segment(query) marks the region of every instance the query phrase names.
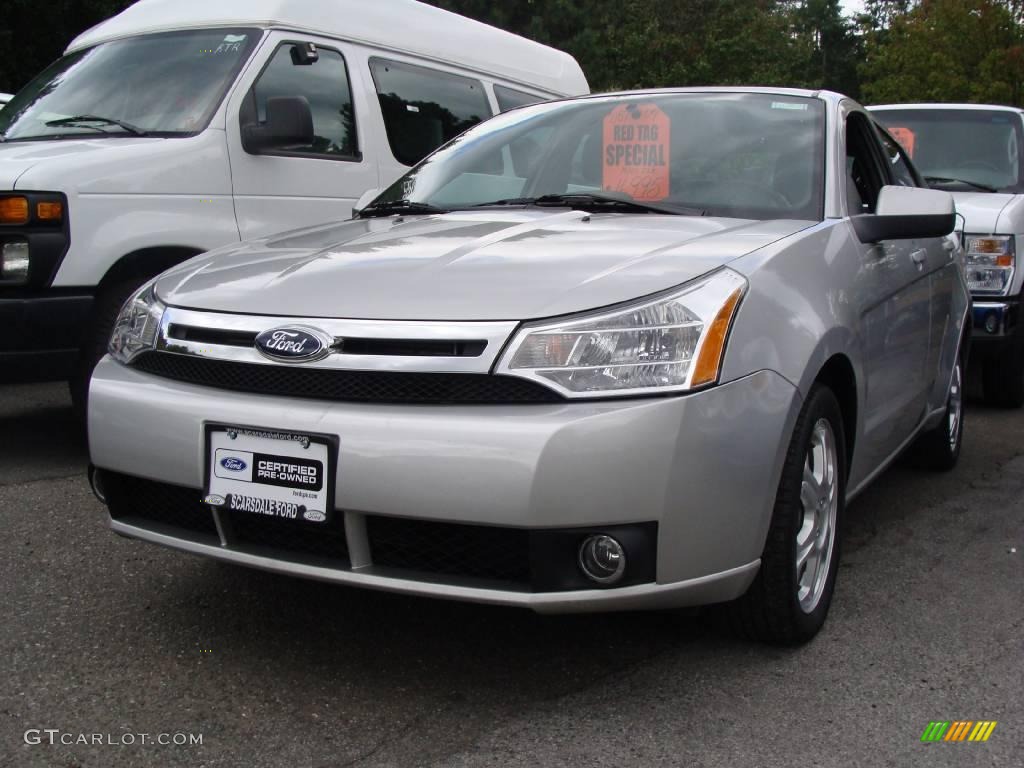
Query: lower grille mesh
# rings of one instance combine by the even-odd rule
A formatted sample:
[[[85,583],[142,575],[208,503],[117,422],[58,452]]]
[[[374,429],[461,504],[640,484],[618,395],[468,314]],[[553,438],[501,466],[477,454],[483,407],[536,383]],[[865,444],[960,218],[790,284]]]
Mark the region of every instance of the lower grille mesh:
[[[169,379],[227,390],[288,397],[311,398],[334,401],[437,404],[454,403],[489,404],[562,402],[563,398],[551,389],[531,381],[514,377],[483,374],[448,373],[423,373],[335,370],[242,363],[161,352],[149,352],[139,356],[131,365],[138,370]]]

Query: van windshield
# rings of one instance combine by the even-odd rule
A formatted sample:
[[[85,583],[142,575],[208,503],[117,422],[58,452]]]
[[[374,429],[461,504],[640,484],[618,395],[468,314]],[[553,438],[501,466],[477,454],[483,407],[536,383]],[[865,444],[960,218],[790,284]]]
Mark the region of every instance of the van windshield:
[[[522,107],[471,128],[407,173],[362,211],[363,217],[390,213],[491,207],[569,206],[604,212],[647,212],[763,219],[822,219],[824,192],[824,104],[819,100],[803,97],[734,92],[688,93],[657,92],[649,94],[594,97]]]
[[[937,108],[923,109],[877,110],[873,114],[903,147],[930,186],[952,191],[996,192],[1024,193],[1021,164],[1024,145],[1021,117],[1016,113],[1004,110],[962,109]]]
[[[91,137],[121,137],[139,135],[166,137],[189,135],[204,129],[240,68],[251,53],[260,35],[259,30],[225,28],[153,34],[112,41],[70,54],[58,60],[22,89],[0,113],[0,136],[5,141]]]

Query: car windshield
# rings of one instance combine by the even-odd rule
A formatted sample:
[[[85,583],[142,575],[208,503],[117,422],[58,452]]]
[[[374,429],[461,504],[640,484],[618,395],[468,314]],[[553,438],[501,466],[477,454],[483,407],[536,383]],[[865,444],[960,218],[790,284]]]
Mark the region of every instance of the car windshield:
[[[174,136],[191,134],[203,129],[216,109],[243,62],[248,58],[260,34],[256,29],[221,29],[153,34],[113,41],[69,54],[48,67],[6,105],[0,115],[0,137],[7,141],[88,136],[119,137],[138,135]]]
[[[1004,110],[943,109],[878,110],[873,114],[903,147],[925,179],[933,187],[965,191],[983,191],[1024,192],[1021,164],[1021,149],[1024,144],[1020,115]]]
[[[824,108],[822,101],[800,96],[733,93],[662,93],[596,97],[530,106],[508,112],[462,134],[389,187],[365,211],[421,212],[501,206],[561,205],[613,212],[641,211],[763,219],[783,218],[821,220],[823,210]]]

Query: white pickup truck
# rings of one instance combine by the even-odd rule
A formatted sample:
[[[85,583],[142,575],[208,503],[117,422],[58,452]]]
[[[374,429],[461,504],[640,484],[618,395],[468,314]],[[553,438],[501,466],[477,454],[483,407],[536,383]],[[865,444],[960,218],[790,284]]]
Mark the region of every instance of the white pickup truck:
[[[1005,106],[970,104],[896,104],[871,107],[874,116],[902,145],[930,186],[954,193],[957,210],[965,219],[967,277],[973,300],[972,358],[982,365],[985,401],[992,405],[1015,408],[1024,405],[1024,324],[1020,315],[1024,270],[1017,268],[1017,244],[1024,235],[1024,110]]]

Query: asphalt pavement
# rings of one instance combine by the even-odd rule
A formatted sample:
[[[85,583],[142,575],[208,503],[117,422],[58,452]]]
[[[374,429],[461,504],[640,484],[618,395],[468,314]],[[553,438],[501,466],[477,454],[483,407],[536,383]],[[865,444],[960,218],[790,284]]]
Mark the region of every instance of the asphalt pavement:
[[[73,426],[66,388],[50,385],[0,386],[0,766],[155,767],[534,766],[1024,766],[1024,411],[998,411],[971,404],[961,465],[951,473],[937,476],[899,462],[849,508],[842,564],[830,620],[815,642],[796,650],[768,648],[734,638],[714,610],[541,618],[528,612],[365,592],[227,566],[113,536],[84,478],[88,452]],[[921,743],[922,732],[931,720],[998,722],[987,743]]]

